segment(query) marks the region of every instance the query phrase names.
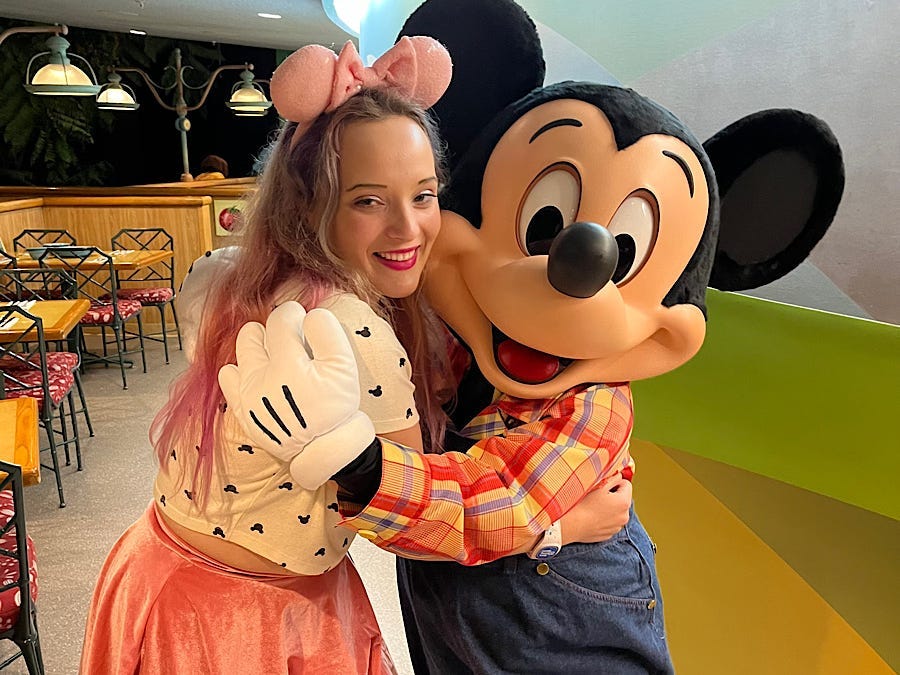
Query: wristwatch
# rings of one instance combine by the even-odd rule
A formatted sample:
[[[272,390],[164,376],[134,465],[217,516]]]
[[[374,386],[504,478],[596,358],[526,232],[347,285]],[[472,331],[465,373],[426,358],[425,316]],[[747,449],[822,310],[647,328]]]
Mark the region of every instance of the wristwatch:
[[[556,521],[546,530],[543,536],[531,550],[527,554],[529,558],[539,560],[551,558],[557,554],[562,548],[561,525],[561,521]]]

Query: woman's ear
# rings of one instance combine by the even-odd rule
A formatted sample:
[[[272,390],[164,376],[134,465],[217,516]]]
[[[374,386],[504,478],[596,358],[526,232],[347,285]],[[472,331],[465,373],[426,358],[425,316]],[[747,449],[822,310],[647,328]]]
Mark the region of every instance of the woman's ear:
[[[432,109],[439,121],[441,134],[448,145],[448,162],[451,172],[459,157],[464,155],[472,140],[500,110],[543,83],[545,68],[540,41],[534,24],[522,8],[510,0],[427,0],[407,20],[398,37],[421,35],[433,37],[447,47],[453,62],[453,75],[449,89]]]
[[[795,269],[809,254],[831,225],[843,192],[844,170],[839,144],[825,123],[811,115],[795,110],[778,109],[759,112],[734,122],[703,145],[714,167],[721,200],[718,244],[709,286],[723,290],[743,290],[767,284]]]

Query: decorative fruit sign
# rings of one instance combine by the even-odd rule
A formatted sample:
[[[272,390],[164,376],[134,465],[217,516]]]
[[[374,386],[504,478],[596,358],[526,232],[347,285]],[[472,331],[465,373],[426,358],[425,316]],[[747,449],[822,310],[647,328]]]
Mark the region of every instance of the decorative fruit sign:
[[[231,232],[236,224],[241,212],[240,209],[235,206],[231,206],[220,211],[218,218],[219,224],[221,228],[228,232]]]

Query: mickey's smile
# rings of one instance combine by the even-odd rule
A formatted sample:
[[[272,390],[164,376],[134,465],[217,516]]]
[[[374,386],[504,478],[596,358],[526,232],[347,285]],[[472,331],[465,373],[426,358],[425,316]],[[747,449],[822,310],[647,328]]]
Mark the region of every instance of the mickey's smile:
[[[513,340],[500,331],[497,327],[492,325],[493,348],[495,361],[506,376],[525,384],[539,384],[550,381],[574,361],[536,350]]]

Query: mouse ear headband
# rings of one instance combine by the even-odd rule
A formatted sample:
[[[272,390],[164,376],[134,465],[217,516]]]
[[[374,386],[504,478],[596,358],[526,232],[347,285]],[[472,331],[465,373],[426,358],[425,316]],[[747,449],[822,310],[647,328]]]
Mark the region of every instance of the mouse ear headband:
[[[433,38],[420,36],[402,38],[369,67],[365,67],[352,42],[348,41],[338,55],[322,45],[308,45],[296,51],[281,63],[271,77],[270,90],[273,103],[282,117],[298,124],[291,141],[292,148],[312,121],[323,113],[332,111],[364,89],[387,88],[426,108],[431,107],[443,94],[449,85],[452,73],[451,59],[446,49]]]

